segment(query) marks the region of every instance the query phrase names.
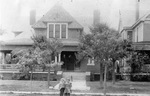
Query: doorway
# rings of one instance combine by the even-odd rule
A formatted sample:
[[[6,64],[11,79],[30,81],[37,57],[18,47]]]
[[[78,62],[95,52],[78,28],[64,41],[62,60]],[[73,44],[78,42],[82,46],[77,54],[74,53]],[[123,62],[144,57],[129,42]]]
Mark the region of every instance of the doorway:
[[[76,62],[76,58],[74,50],[73,52],[71,51],[72,52],[68,51],[63,51],[61,54],[61,60],[65,63],[61,66],[62,70],[67,71],[74,71]]]

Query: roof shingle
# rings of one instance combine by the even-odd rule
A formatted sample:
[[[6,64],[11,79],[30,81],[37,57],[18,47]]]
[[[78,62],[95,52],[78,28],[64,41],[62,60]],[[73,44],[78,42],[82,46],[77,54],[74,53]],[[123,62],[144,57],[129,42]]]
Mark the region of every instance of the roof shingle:
[[[63,7],[59,5],[56,5],[51,9],[38,21],[31,27],[36,28],[47,28],[46,23],[50,22],[53,23],[68,23],[68,28],[74,28],[83,29],[83,27],[69,14]]]

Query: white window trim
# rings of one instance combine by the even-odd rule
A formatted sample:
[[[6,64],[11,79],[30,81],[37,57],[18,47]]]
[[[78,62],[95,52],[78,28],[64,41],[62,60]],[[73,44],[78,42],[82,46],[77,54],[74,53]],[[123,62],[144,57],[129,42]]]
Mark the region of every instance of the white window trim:
[[[144,34],[143,36],[144,32],[143,23],[141,24],[142,30],[142,41],[144,41]]]
[[[47,24],[47,38],[49,38],[49,24]]]
[[[60,25],[60,40],[62,37],[61,37],[61,32],[62,32],[61,25]],[[66,27],[68,27],[66,26]],[[67,29],[67,28],[66,28]],[[67,33],[67,32],[66,33]]]
[[[68,39],[68,24],[66,23],[47,23],[47,38],[49,38],[49,25],[52,24],[54,25],[53,37],[55,38],[55,25],[58,24],[60,25],[60,38],[58,39],[62,39],[62,35],[61,36],[62,32],[61,25],[64,24],[66,25],[66,38],[63,38],[64,39]]]
[[[88,58],[88,64],[86,65],[90,65],[94,66],[95,65],[94,58],[93,56],[92,58]]]

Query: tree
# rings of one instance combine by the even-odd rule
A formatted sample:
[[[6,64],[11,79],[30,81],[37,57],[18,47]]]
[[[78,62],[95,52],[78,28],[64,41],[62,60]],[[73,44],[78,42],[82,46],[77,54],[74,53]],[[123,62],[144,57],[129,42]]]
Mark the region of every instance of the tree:
[[[21,76],[27,76],[29,72],[30,71],[31,71],[30,78],[31,81],[32,79],[32,75],[33,69],[34,69],[36,64],[38,64],[37,61],[36,55],[37,57],[37,55],[35,51],[37,51],[32,48],[28,48],[30,49],[21,49],[23,50],[19,49],[21,50],[14,52],[13,50],[12,55],[16,57],[14,58],[13,59],[18,62],[16,63],[21,65],[18,66],[21,68],[21,72],[23,72],[23,75]],[[26,68],[29,68],[28,72],[25,71],[27,71]]]
[[[53,61],[53,57],[57,55],[57,54],[61,52],[61,49],[63,46],[61,42],[55,38],[48,39],[44,36],[33,36],[32,39],[34,42],[31,48],[24,50],[23,49],[15,53],[16,57],[15,56],[16,62],[17,60],[19,64],[22,64],[29,65],[31,70],[31,79],[32,77],[32,73],[34,67],[35,69],[36,65],[38,65],[42,66],[44,72],[47,67],[48,67],[48,74],[47,78],[48,82],[48,86],[50,86],[50,82],[49,84],[50,78],[49,79],[50,73],[50,68],[57,66],[58,64],[51,62]]]
[[[119,52],[120,47],[119,44],[121,44],[119,40],[117,31],[114,30],[110,28],[105,24],[101,24],[91,27],[91,34],[84,35],[81,39],[80,49],[83,55],[84,53],[87,57],[88,56],[94,57],[95,61],[100,65],[100,87],[103,86],[103,66],[105,66],[104,77],[104,93],[106,96],[106,75],[108,66],[110,65],[112,60],[115,54],[116,55],[117,55],[116,52],[119,54],[121,54],[121,52]]]
[[[63,45],[58,39],[54,38],[48,39],[44,36],[35,36],[31,39],[34,41],[33,48],[36,49],[40,49],[40,51],[38,51],[39,56],[38,59],[38,63],[42,65],[44,70],[45,67],[48,67],[48,76],[47,78],[48,82],[48,86],[50,86],[50,82],[49,84],[50,78],[50,68],[53,68],[58,65],[57,63],[53,62],[53,58],[58,55],[61,51],[61,49],[63,46]]]
[[[113,46],[114,44],[113,49],[114,47],[113,51],[114,50],[112,54],[111,53],[112,63],[112,83],[115,84],[116,74],[115,70],[116,66],[116,64],[115,64],[117,60],[119,60],[125,57],[128,57],[129,53],[129,50],[127,49],[133,49],[131,48],[127,47],[131,45],[131,42],[129,42],[126,40],[121,40],[118,38],[116,42],[112,42],[114,43]]]

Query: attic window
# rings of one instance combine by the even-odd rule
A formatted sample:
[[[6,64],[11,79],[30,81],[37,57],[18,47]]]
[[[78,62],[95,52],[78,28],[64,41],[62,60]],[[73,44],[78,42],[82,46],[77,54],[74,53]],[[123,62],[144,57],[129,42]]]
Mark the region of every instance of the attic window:
[[[48,27],[47,32],[47,37],[50,38],[54,38],[52,37],[57,38],[61,39],[62,38],[67,39],[68,37],[67,24],[65,23],[48,23],[48,25],[47,29]]]

